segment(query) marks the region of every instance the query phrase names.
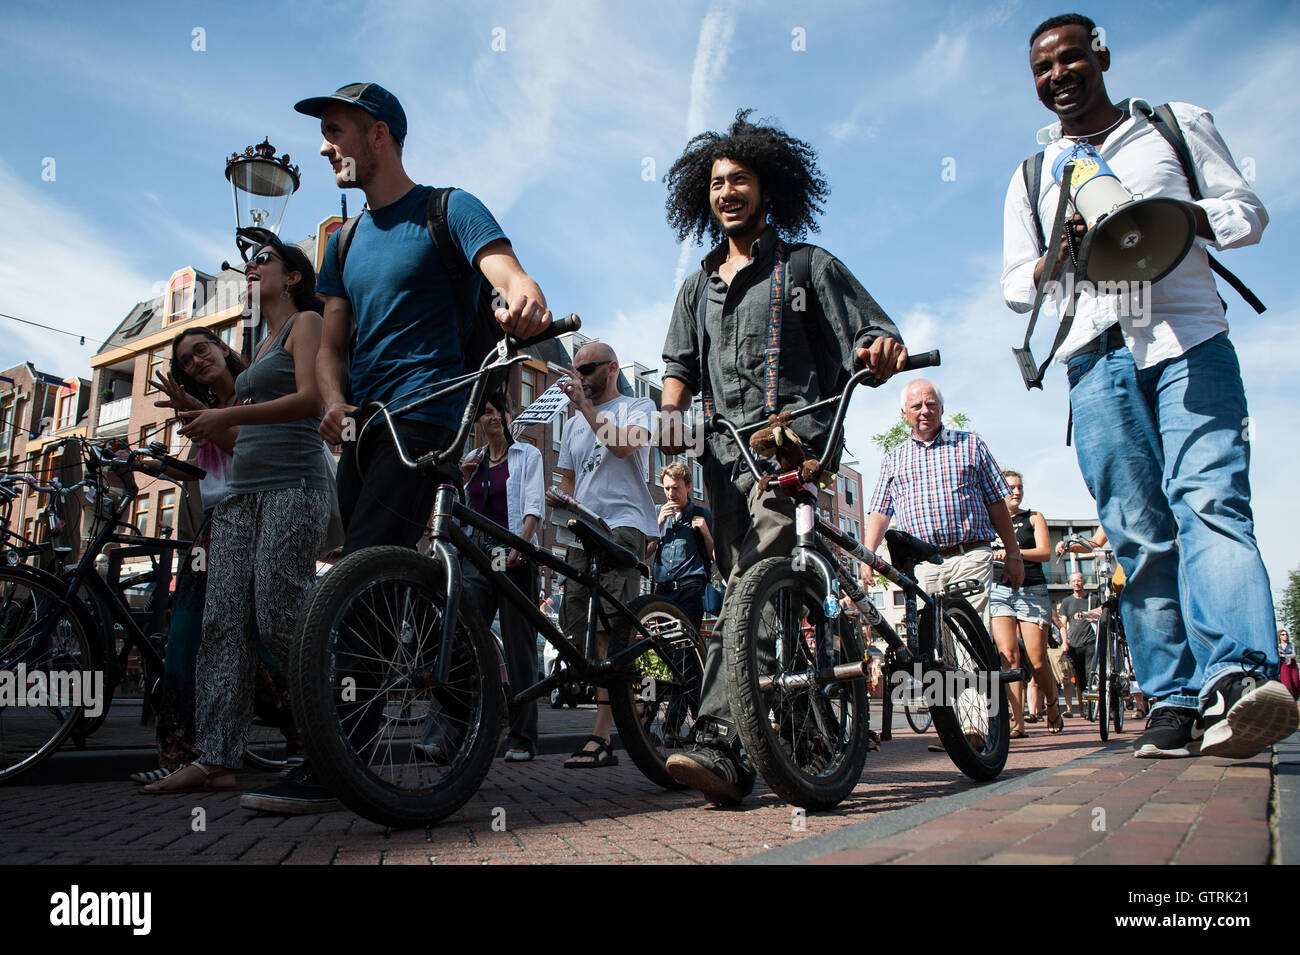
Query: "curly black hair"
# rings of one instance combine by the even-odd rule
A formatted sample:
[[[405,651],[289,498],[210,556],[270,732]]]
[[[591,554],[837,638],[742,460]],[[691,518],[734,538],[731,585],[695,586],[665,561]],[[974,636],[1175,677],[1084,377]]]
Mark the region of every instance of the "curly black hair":
[[[820,231],[814,217],[822,213],[829,189],[817,164],[817,153],[808,143],[792,137],[775,125],[757,125],[748,121],[752,109],[740,109],[725,135],[710,131],[694,136],[663,180],[668,186],[665,215],[680,241],[691,237],[698,243],[706,232],[715,243],[724,238],[709,203],[711,174],[714,161],[726,158],[755,170],[761,189],[771,197],[767,212],[772,225],[786,240],[797,241],[807,232]]]

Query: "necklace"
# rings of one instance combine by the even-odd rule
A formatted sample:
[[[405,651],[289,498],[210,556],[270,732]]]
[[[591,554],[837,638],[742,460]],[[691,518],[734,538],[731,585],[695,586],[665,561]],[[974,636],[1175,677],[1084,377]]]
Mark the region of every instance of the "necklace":
[[[508,445],[506,449],[499,457],[492,455],[490,447],[488,451],[488,462],[490,466],[494,466],[505,460],[508,456]]]
[[[1121,116],[1113,123],[1104,129],[1093,133],[1081,135],[1069,135],[1062,133],[1062,138],[1068,139],[1075,142],[1081,142],[1104,135],[1115,129],[1119,125],[1128,118],[1128,114],[1121,110]]]

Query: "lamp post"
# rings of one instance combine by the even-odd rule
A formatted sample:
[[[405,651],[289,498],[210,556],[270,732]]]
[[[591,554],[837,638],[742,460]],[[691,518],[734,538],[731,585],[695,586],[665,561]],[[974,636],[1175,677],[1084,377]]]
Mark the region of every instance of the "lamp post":
[[[266,231],[277,236],[290,198],[300,185],[299,167],[291,164],[288,153],[276,158],[274,146],[266,138],[261,144],[248,146],[242,153],[232,153],[226,162],[225,176],[231,185],[236,219],[236,242],[245,258],[249,248],[260,243],[258,233],[264,242]]]

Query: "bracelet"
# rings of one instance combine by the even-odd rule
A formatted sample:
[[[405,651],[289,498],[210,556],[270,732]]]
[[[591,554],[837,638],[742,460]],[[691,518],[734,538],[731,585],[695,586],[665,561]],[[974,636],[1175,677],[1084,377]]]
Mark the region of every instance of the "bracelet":
[[[1004,561],[1009,560],[1014,560],[1019,561],[1023,563],[1023,557],[1019,554],[1014,555],[1007,555],[1004,557]]]

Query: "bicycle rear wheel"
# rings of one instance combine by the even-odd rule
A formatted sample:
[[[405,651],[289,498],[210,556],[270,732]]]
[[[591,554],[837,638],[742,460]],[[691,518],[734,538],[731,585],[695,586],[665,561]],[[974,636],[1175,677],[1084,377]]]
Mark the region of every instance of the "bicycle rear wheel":
[[[1103,742],[1108,740],[1111,712],[1110,708],[1114,695],[1110,685],[1108,658],[1112,641],[1112,632],[1113,626],[1110,609],[1103,609],[1099,618],[1097,626],[1096,655],[1096,690],[1097,694],[1096,711],[1100,738]]]
[[[447,682],[439,683],[447,572],[441,561],[402,547],[374,547],[353,553],[341,560],[316,588],[303,621],[290,680],[295,720],[313,769],[349,808],[378,823],[397,828],[429,826],[456,811],[475,793],[489,769],[504,732],[500,657],[473,610],[461,605],[449,653]]]
[[[629,670],[629,680],[612,684],[609,688],[612,715],[624,749],[643,774],[653,782],[667,789],[682,789],[666,770],[666,758],[686,747],[700,708],[705,651],[703,642],[681,609],[673,602],[660,596],[643,595],[630,602],[628,608],[654,637],[655,647],[636,659]],[[610,655],[626,647],[628,639],[643,640],[624,619],[615,623],[610,639]]]
[[[88,611],[77,600],[58,611],[63,592],[55,584],[6,568],[0,568],[0,676],[8,685],[0,688],[0,780],[10,781],[32,770],[56,751],[84,717],[88,708],[96,714],[108,705],[98,637]]]
[[[939,657],[943,670],[943,705],[930,706],[936,732],[957,768],[973,779],[984,781],[996,778],[1004,767],[1009,747],[1009,720],[1005,688],[1000,679],[1001,659],[979,617],[967,601],[960,598],[944,597],[944,623],[939,632]],[[932,657],[934,634],[933,609],[927,606],[919,616],[923,658],[928,662]]]
[[[817,678],[818,671],[837,664],[860,663],[864,660],[858,635],[838,617],[828,620],[824,608],[825,588],[819,576],[793,570],[789,558],[773,557],[758,562],[742,577],[724,632],[724,666],[732,715],[749,758],[772,790],[788,802],[816,811],[836,807],[858,785],[867,752],[867,699],[865,678],[823,685]]]

